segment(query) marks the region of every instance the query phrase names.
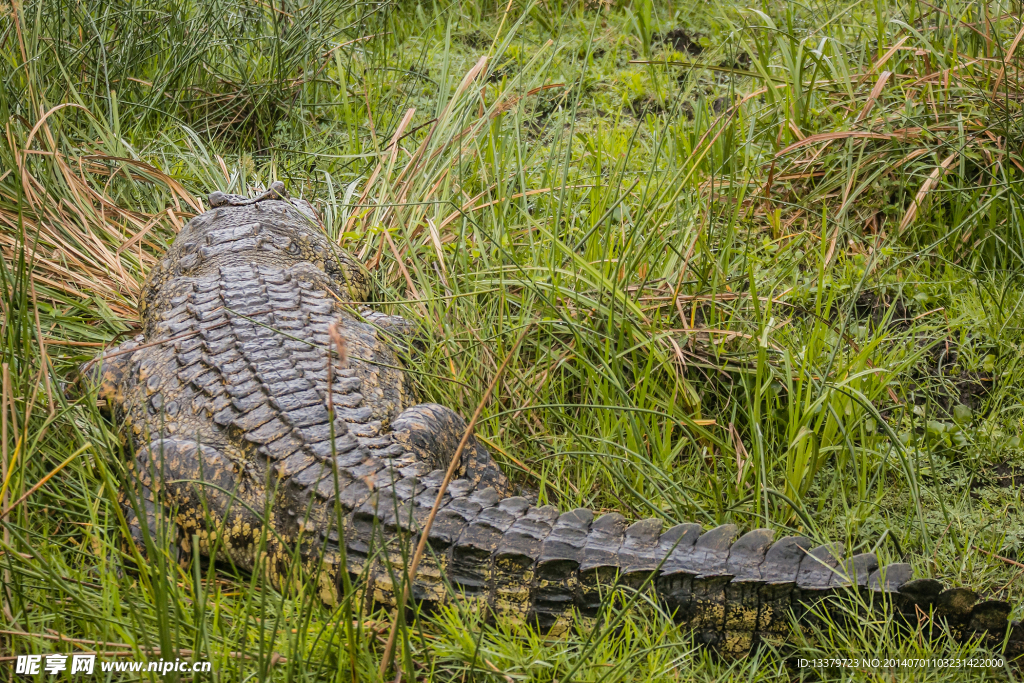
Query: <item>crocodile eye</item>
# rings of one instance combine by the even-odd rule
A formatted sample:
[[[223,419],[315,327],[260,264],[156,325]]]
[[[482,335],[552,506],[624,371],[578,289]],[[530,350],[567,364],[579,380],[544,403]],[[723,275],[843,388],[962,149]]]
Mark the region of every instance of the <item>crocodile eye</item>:
[[[287,251],[288,254],[295,256],[299,255],[301,250],[299,245],[297,241],[293,240],[289,243]]]

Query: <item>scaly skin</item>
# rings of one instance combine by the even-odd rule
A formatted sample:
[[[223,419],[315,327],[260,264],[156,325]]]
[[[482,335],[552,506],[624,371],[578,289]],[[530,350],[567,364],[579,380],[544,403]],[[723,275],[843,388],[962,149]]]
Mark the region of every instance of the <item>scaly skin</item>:
[[[182,551],[190,551],[195,538],[200,552],[251,570],[261,567],[280,588],[312,575],[324,602],[337,603],[344,572],[367,575],[375,602],[395,604],[395,579],[429,511],[466,423],[449,409],[433,404],[413,405],[391,344],[410,328],[404,320],[359,308],[369,295],[369,282],[353,259],[328,241],[314,225],[309,204],[289,199],[279,183],[255,200],[214,193],[210,210],[189,222],[145,283],[142,312],[143,334],[91,363],[86,370],[131,441],[133,480],[121,495],[134,539],[141,549],[163,520],[172,520]],[[740,537],[732,524],[705,531],[697,524],[682,524],[662,532],[662,521],[650,518],[630,525],[617,513],[596,518],[585,508],[563,513],[510,494],[508,483],[485,449],[473,438],[430,531],[429,547],[414,583],[413,599],[434,606],[451,599],[468,600],[551,632],[565,631],[575,619],[594,617],[607,590],[617,583],[649,587],[676,619],[692,627],[701,641],[737,655],[762,640],[785,640],[794,615],[804,623],[814,622],[810,608],[838,592],[853,590],[888,596],[883,602],[917,623],[917,610],[932,611],[959,637],[979,636],[1000,647],[1009,628],[1008,652],[1024,649],[1024,628],[1007,622],[1011,606],[927,579],[914,580],[908,564],[879,568],[873,553],[845,559],[842,544],[812,548],[807,538],[789,537],[773,542],[774,532],[759,528]],[[344,348],[340,357],[329,330],[332,322]]]

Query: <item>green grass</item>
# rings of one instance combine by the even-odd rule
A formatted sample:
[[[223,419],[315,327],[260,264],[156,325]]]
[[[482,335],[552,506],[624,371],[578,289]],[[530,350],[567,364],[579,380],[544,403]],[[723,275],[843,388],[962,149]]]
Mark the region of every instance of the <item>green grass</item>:
[[[380,288],[380,306],[421,324],[427,348],[409,361],[421,397],[469,414],[525,325],[532,325],[477,428],[506,471],[546,502],[713,525],[771,526],[915,564],[917,572],[1024,605],[1018,566],[1024,555],[1019,486],[1023,470],[1024,137],[1017,42],[1020,7],[1007,2],[659,2],[363,3],[319,0],[114,2],[36,0],[0,12],[0,228],[2,311],[4,509],[74,454],[74,458],[3,520],[1,652],[197,652],[213,661],[214,680],[375,680],[390,616],[322,607],[313,591],[283,596],[254,577],[162,559],[126,573],[116,495],[125,453],[114,428],[94,407],[63,393],[76,365],[138,328],[138,296],[145,273],[211,190],[250,192],[276,179],[316,204],[330,235],[365,262]],[[978,670],[818,671],[794,667],[792,657],[918,657],[977,653],[973,646],[905,637],[883,621],[825,633],[739,662],[716,662],[651,605],[631,607],[614,630],[556,640],[454,610],[404,627],[398,659],[406,680],[536,681],[877,679],[978,679]]]

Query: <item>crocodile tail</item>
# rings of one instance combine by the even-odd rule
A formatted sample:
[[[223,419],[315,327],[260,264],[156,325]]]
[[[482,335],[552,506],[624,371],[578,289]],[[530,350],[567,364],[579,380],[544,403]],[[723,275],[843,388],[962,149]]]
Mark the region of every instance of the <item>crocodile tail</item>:
[[[534,506],[521,497],[500,499],[492,488],[446,501],[428,535],[430,548],[413,583],[413,600],[433,607],[451,600],[476,602],[482,609],[521,621],[548,633],[559,634],[595,618],[616,585],[653,592],[660,604],[679,623],[693,630],[697,640],[727,655],[741,655],[762,642],[782,642],[791,636],[794,620],[806,629],[826,618],[841,622],[852,616],[849,600],[844,606],[834,598],[858,593],[863,599],[860,604],[894,611],[901,622],[935,631],[946,630],[959,640],[981,639],[987,647],[1015,655],[1024,652],[1024,626],[1009,620],[1011,606],[1003,601],[981,600],[975,592],[961,588],[946,588],[937,579],[914,578],[910,565],[901,563],[880,567],[872,552],[847,557],[841,543],[814,547],[807,537],[790,536],[775,540],[772,530],[756,529],[740,536],[735,525],[725,525],[705,531],[699,524],[681,524],[662,531],[662,520],[648,519],[628,525],[621,514],[596,515],[583,508],[561,513],[553,506]],[[376,600],[393,605],[404,555],[392,551],[389,562],[379,562],[372,573]],[[392,529],[414,530],[423,515],[412,506],[375,517]],[[408,524],[400,521],[402,509],[410,513]]]
[[[598,616],[616,586],[649,592],[677,622],[693,630],[700,641],[726,654],[741,654],[763,641],[776,642],[790,637],[794,620],[810,630],[823,618],[841,622],[855,614],[854,605],[885,607],[910,626],[925,625],[929,631],[947,630],[960,640],[977,638],[1010,654],[1024,653],[1024,626],[1010,621],[1011,605],[999,600],[982,600],[974,591],[945,587],[936,579],[915,578],[908,563],[880,567],[873,552],[847,556],[842,542],[816,546],[805,537],[789,536],[776,540],[772,529],[756,529],[743,534],[731,523],[705,531],[699,524],[679,524],[664,531],[661,519],[649,519],[630,524],[618,512],[598,516],[584,508],[563,512],[552,506],[537,506],[521,496],[506,497],[492,486],[491,470],[499,471],[475,439],[467,466],[447,488],[428,534],[427,549],[411,587],[412,600],[429,609],[453,600],[477,604],[482,612],[502,614],[556,635]],[[318,524],[328,557],[341,570],[339,542],[345,544],[344,565],[349,574],[366,576],[375,602],[394,606],[406,578],[406,570],[445,475],[441,468],[420,475],[421,469],[446,464],[428,456],[453,450],[455,446],[435,443],[437,434],[460,434],[461,417],[446,429],[435,428],[451,411],[423,404],[396,421],[396,441],[411,452],[368,477],[352,471],[333,499],[344,508],[343,541],[326,518]],[[834,599],[855,594],[864,599],[856,603]],[[419,462],[423,467],[396,467],[401,462]]]

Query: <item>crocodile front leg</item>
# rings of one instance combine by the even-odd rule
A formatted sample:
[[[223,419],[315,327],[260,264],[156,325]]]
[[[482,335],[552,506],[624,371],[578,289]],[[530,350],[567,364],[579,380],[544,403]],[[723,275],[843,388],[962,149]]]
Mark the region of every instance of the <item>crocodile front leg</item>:
[[[131,352],[145,341],[141,334],[107,351],[84,364],[79,368],[77,381],[70,387],[77,391],[68,393],[79,393],[87,396],[94,392],[98,400],[103,401],[105,410],[112,412],[121,407],[125,399],[127,385],[130,380]]]
[[[128,528],[130,540],[145,558],[154,544],[161,546],[167,542],[172,557],[178,558],[176,540],[179,535],[164,506],[159,503],[149,485],[141,483],[139,474],[151,466],[150,445],[139,449],[137,458],[127,464],[136,486],[123,486],[117,496]],[[139,335],[107,351],[81,366],[72,388],[78,394],[95,397],[100,404],[101,410],[119,424],[124,424],[128,409],[125,402],[138,380],[137,373],[132,373],[133,351],[144,344],[144,335]],[[128,435],[126,446],[131,447],[134,439]],[[146,481],[152,481],[151,476],[145,476]]]

